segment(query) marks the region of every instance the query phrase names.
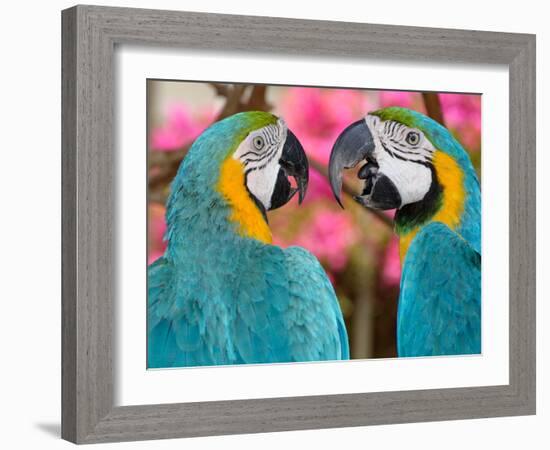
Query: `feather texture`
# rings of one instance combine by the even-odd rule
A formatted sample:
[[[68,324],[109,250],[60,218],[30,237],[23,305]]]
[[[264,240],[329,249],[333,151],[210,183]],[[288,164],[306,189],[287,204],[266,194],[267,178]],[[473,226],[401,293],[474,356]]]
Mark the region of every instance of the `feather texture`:
[[[345,359],[349,357],[348,343],[338,302],[326,274],[314,256],[299,248],[284,249],[245,235],[233,219],[233,208],[217,189],[222,165],[239,143],[250,131],[273,122],[273,115],[265,113],[243,113],[228,118],[210,127],[196,140],[180,167],[172,185],[167,208],[167,249],[164,256],[151,265],[148,270],[148,367],[153,368],[212,365]]]
[[[481,259],[479,253],[473,249],[471,245],[442,223],[434,222],[422,229],[414,239],[404,261],[399,302],[397,331],[399,356],[419,356],[477,354],[481,352],[481,304],[480,300],[481,282]]]

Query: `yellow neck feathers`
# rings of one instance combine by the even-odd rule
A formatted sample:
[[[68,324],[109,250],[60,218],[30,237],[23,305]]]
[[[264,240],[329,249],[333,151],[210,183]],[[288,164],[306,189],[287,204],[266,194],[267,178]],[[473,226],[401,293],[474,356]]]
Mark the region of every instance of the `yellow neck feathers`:
[[[217,189],[227,201],[231,208],[230,221],[236,224],[238,234],[242,236],[252,238],[268,244],[272,243],[272,237],[270,229],[258,207],[251,198],[245,186],[244,168],[241,162],[229,157],[222,165]]]
[[[463,179],[464,175],[462,170],[452,157],[441,151],[436,151],[434,155],[433,162],[439,183],[442,188],[442,204],[439,210],[435,213],[430,222],[440,222],[446,224],[449,228],[454,230],[459,224],[464,209],[465,197],[465,192]],[[402,264],[405,256],[412,241],[421,228],[420,226],[412,229],[406,234],[400,236],[400,257]]]

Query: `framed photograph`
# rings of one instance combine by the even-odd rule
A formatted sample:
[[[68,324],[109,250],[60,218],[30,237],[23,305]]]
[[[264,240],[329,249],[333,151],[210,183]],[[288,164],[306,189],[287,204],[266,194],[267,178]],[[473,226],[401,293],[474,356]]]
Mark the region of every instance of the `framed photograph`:
[[[87,6],[76,6],[62,12],[63,160],[62,436],[76,444],[535,414],[535,39],[534,35]]]

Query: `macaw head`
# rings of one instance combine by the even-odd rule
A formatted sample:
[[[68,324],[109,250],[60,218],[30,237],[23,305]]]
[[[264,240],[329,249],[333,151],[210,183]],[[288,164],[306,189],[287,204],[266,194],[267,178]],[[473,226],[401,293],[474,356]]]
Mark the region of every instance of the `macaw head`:
[[[445,223],[455,230],[465,223],[466,216],[479,218],[480,201],[479,196],[479,182],[467,153],[446,128],[424,115],[404,108],[390,107],[369,114],[364,118],[350,125],[340,134],[333,147],[329,164],[329,174],[332,190],[341,206],[342,170],[352,168],[362,163],[357,175],[362,182],[362,191],[353,198],[364,207],[383,210],[397,209],[396,218],[397,232],[402,234],[430,220],[437,220]]]
[[[242,173],[244,187],[258,206],[263,212],[276,209],[288,203],[297,192],[301,204],[306,193],[308,181],[308,161],[302,146],[294,134],[288,128],[284,120],[272,114],[263,112],[245,112],[229,117],[226,121],[237,124],[237,132],[224,161],[222,165],[238,168]],[[291,177],[296,182],[294,187],[291,183]],[[222,184],[224,174],[222,169]]]
[[[213,124],[198,137],[181,165],[174,182],[168,208],[170,210],[185,198],[187,201],[184,207],[194,209],[200,208],[200,202],[210,211],[212,203],[220,200],[229,210],[228,220],[235,223],[240,234],[270,242],[271,237],[266,218],[266,211],[273,210],[287,204],[297,192],[300,203],[304,198],[308,183],[308,161],[302,146],[296,137],[288,128],[283,119],[266,112],[251,111],[233,115]]]

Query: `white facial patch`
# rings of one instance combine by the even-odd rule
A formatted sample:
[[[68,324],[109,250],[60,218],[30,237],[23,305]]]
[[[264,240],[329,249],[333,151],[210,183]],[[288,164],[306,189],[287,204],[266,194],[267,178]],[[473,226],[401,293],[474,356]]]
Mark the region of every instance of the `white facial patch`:
[[[429,191],[432,181],[432,172],[428,166],[435,150],[433,146],[419,130],[410,128],[397,122],[389,121],[382,121],[378,116],[368,115],[365,119],[373,137],[375,145],[374,158],[379,167],[379,173],[387,176],[395,185],[401,197],[401,207],[422,200]],[[411,136],[410,133],[417,133],[419,136]],[[414,143],[409,143],[408,140]]]
[[[250,133],[241,143],[233,155],[233,158],[238,160],[243,164],[245,172],[246,183],[249,190],[262,204],[266,210],[269,210],[271,203],[271,199],[275,186],[280,168],[279,160],[280,160],[287,134],[287,126],[283,120],[279,119],[277,123],[265,127]]]

